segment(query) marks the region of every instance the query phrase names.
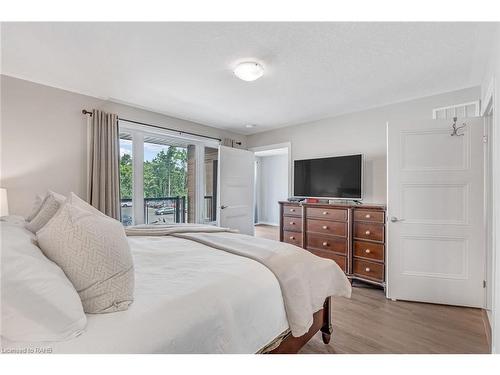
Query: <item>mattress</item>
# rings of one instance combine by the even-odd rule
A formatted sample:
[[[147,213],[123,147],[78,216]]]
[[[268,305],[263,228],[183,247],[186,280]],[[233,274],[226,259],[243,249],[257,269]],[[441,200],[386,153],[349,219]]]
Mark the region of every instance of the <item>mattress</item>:
[[[27,344],[2,340],[2,346],[6,348],[47,348],[54,353],[255,353],[270,343],[288,328],[280,287],[273,273],[258,262],[221,251],[193,241],[171,237],[129,237],[136,274],[135,300],[128,310],[109,314],[87,314],[88,324],[85,333],[69,341]]]

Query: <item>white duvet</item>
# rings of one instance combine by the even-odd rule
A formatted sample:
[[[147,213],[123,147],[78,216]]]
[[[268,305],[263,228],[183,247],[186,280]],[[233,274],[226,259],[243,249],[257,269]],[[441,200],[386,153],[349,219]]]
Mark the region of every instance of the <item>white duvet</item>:
[[[109,314],[87,315],[88,324],[85,332],[77,338],[62,342],[27,344],[2,340],[3,348],[24,348],[28,347],[49,348],[55,353],[254,353],[266,345],[288,328],[280,287],[273,273],[256,261],[211,248],[203,244],[175,237],[130,237],[129,241],[132,249],[136,274],[135,300],[128,310]]]

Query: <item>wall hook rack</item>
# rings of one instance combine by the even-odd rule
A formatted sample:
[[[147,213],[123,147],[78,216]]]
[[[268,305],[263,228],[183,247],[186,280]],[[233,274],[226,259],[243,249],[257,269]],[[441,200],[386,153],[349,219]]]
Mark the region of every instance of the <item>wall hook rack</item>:
[[[451,136],[462,136],[465,134],[463,133],[458,133],[459,130],[464,128],[466,127],[466,123],[464,123],[460,126],[457,127],[457,117],[455,117],[453,118],[452,131]]]

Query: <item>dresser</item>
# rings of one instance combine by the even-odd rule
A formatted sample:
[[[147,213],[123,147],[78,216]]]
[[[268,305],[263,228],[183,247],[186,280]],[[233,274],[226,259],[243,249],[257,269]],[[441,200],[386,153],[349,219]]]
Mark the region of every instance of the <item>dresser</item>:
[[[299,203],[280,202],[280,241],[289,243],[303,248],[318,256],[334,260],[351,280],[354,279],[385,287],[385,205],[346,204]]]

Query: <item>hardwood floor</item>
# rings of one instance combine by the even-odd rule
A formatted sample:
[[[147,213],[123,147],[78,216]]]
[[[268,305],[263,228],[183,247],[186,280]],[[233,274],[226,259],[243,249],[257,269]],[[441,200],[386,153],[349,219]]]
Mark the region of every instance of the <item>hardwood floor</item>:
[[[279,228],[278,226],[266,225],[262,224],[258,224],[256,225],[255,226],[255,236],[269,239],[279,241]]]
[[[393,301],[386,299],[382,290],[358,283],[353,288],[352,299],[332,298],[333,334],[330,344],[324,345],[321,339],[321,334],[316,334],[302,349],[300,353],[307,354],[320,354],[324,353],[353,354],[398,353],[416,354],[461,353],[489,353],[489,349],[482,316],[482,311],[478,309],[401,301]],[[278,228],[266,225],[257,225],[255,236],[273,239],[278,239],[279,235]]]
[[[321,335],[317,334],[302,348],[301,353],[337,353],[342,354],[355,353],[360,354],[393,353],[400,354],[489,353],[488,344],[480,309],[458,307],[401,301],[393,301],[386,299],[382,290],[362,287],[353,287],[352,299],[333,298],[333,334],[330,344],[326,345],[321,341]]]

